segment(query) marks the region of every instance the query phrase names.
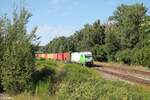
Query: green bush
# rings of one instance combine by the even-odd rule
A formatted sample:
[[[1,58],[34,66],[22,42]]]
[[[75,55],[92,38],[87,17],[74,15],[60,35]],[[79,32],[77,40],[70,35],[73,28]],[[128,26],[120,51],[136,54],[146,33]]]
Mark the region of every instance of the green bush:
[[[84,100],[131,100],[129,99],[138,100],[142,100],[140,99],[148,100],[149,97],[150,99],[150,91],[148,90],[144,90],[143,88],[136,86],[132,86],[123,82],[119,81],[114,81],[106,80],[102,79],[98,73],[95,70],[89,69],[88,68],[73,64],[68,65],[64,66],[66,70],[66,75],[60,84],[59,83],[59,88],[56,93],[56,98],[59,100],[79,100],[77,99]]]
[[[150,96],[150,90],[144,88],[140,86],[132,85],[119,81],[116,81],[106,80],[101,77],[99,73],[91,68],[84,67],[80,65],[76,64],[61,64],[61,66],[60,67],[60,62],[48,60],[38,60],[37,63],[38,67],[40,67],[39,72],[40,73],[35,75],[37,82],[34,96],[39,98],[42,100],[91,100],[139,100],[143,99],[145,100],[149,100]],[[45,71],[45,66],[47,70],[55,70],[56,73],[50,72],[52,73],[47,73],[47,71]]]
[[[136,64],[142,65],[150,68],[150,48],[148,47],[143,47],[145,48],[138,49],[134,49],[133,58],[133,62]]]
[[[103,45],[95,45],[92,50],[93,55],[95,60],[100,61],[107,61],[107,55],[105,51],[105,46]]]
[[[131,51],[127,49],[128,50],[125,50],[117,52],[117,54],[115,56],[115,60],[119,62],[122,62],[126,64],[131,64],[132,59],[131,56]]]

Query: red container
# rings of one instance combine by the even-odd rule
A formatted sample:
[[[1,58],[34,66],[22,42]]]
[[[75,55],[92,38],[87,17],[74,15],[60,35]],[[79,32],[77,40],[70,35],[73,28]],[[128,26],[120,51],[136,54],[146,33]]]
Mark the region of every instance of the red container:
[[[64,60],[64,54],[62,53],[57,53],[57,60]]]
[[[70,54],[71,53],[67,52],[65,53],[64,54],[64,61],[70,61],[71,59]]]

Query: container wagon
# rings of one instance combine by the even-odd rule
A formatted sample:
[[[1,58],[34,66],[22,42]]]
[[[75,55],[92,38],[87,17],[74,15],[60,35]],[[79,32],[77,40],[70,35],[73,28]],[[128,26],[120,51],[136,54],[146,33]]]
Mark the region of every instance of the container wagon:
[[[72,62],[79,63],[83,65],[92,65],[93,63],[93,57],[91,52],[75,52],[69,53],[71,52],[65,52],[67,53],[62,53],[48,54],[35,54],[35,57],[38,58],[51,59],[55,60],[59,60],[68,62]]]
[[[64,53],[57,53],[57,60],[64,60]]]
[[[57,60],[57,53],[55,54],[53,54],[53,59],[56,60]]]
[[[71,53],[70,52],[66,52],[65,54],[64,52],[64,61],[69,62],[71,61]]]

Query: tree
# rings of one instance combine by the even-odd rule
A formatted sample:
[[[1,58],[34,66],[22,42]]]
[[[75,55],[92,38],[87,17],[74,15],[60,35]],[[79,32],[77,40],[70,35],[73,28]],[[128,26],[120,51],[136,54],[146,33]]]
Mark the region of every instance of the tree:
[[[2,71],[2,66],[3,58],[2,58],[4,54],[4,45],[5,47],[4,43],[6,31],[5,26],[7,20],[6,17],[2,17],[0,20],[0,91],[3,91],[2,80],[2,73],[1,75]]]
[[[84,25],[84,28],[80,30],[75,32],[72,36],[68,37],[62,37],[64,36],[56,38],[49,42],[47,46],[46,45],[47,52],[55,53],[58,52],[75,51],[91,51],[94,46],[94,45],[98,44],[100,45],[104,44],[105,38],[104,40],[105,36],[104,29],[106,28],[102,25],[101,25],[99,20],[97,21],[96,21],[92,24],[91,25],[89,24]]]
[[[50,43],[46,45],[46,51],[52,53],[65,52],[69,50],[69,49],[68,45],[69,47],[68,42],[69,40],[65,37],[63,36],[61,37],[56,38],[49,42]]]
[[[100,45],[104,44],[105,33],[104,32],[105,27],[102,25],[101,26],[100,20],[95,21],[93,24],[89,25],[91,24],[88,24],[84,25],[84,26],[85,27],[80,30],[76,32],[75,33],[72,37],[73,37],[74,45],[76,51],[91,51],[93,47],[97,44]]]
[[[142,22],[140,26],[140,34],[141,32],[140,36],[140,40],[138,44],[136,46],[132,51],[133,51],[133,56],[132,60],[133,58],[133,63],[143,65],[150,68],[150,56],[149,58],[150,52],[150,16],[145,16],[143,20],[142,21]]]
[[[141,48],[145,47],[150,48],[150,16],[145,16],[142,21],[141,25],[140,26],[140,37],[138,45],[137,43],[137,48]]]
[[[6,28],[7,34],[5,34],[4,47],[4,53],[2,57],[3,61],[2,62],[2,74],[1,72],[2,78],[2,84],[4,88],[4,90],[8,92],[20,92],[29,87],[31,85],[29,84],[31,81],[31,76],[34,70],[34,50],[32,42],[35,37],[36,28],[29,34],[27,33],[26,26],[27,23],[29,18],[31,17],[31,15],[24,7],[20,12],[20,14],[18,14],[15,12],[14,11],[13,22],[9,22],[8,26]]]
[[[121,33],[121,39],[122,49],[131,48],[132,48],[139,42],[139,38],[140,34],[139,31],[139,27],[141,23],[143,18],[146,14],[147,10],[143,4],[126,5],[123,5],[122,3],[122,5],[118,7],[116,11],[114,12],[113,16],[110,16],[109,20],[112,21],[114,21],[118,28],[117,29],[118,32]]]
[[[100,61],[107,61],[108,59],[107,58],[107,54],[105,49],[106,49],[105,45],[96,45],[92,48],[92,52],[95,60]]]
[[[118,39],[117,34],[113,33],[108,33],[106,34],[105,43],[105,49],[106,51],[105,52],[107,53],[108,57],[107,57],[109,61],[113,61],[115,59],[115,55],[121,48],[120,44],[120,40]]]

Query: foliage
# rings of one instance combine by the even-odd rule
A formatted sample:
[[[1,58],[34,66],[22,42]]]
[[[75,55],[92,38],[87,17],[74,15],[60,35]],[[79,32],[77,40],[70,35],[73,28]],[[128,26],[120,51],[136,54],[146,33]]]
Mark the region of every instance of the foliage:
[[[78,99],[82,100],[86,100],[107,99],[115,100],[126,99],[134,99],[139,100],[144,97],[146,99],[150,98],[149,97],[149,95],[148,95],[150,92],[146,91],[139,87],[138,88],[135,86],[131,86],[127,84],[122,82],[105,80],[101,78],[95,70],[90,69],[73,64],[68,64],[70,65],[65,65],[64,67],[66,70],[66,77],[64,77],[64,78],[57,93],[55,94],[59,97],[57,99],[65,100],[68,99],[74,100]]]
[[[27,23],[29,18],[31,17],[31,15],[24,7],[20,12],[18,15],[15,11],[14,14],[12,23],[10,20],[8,20],[3,22],[5,26],[3,26],[4,28],[1,35],[3,36],[3,51],[4,52],[0,51],[0,54],[2,54],[0,60],[1,58],[1,69],[0,67],[1,73],[0,72],[1,79],[1,83],[3,87],[4,90],[8,92],[13,92],[15,93],[20,92],[30,87],[31,79],[31,75],[34,69],[34,49],[32,43],[33,39],[35,39],[35,34],[36,28],[29,34],[27,33],[26,26]]]
[[[37,74],[37,78],[41,79],[42,76],[45,79],[43,80],[38,81],[38,84],[36,84],[34,92],[34,97],[32,94],[28,94],[31,92],[21,94],[16,96],[15,99],[19,98],[24,97],[25,100],[29,98],[36,98],[40,100],[67,100],[69,99],[74,100],[78,99],[83,100],[95,100],[99,99],[116,100],[121,100],[123,99],[128,100],[132,99],[139,100],[143,99],[145,100],[149,100],[150,96],[150,92],[149,88],[142,87],[139,85],[132,85],[119,81],[115,80],[117,81],[106,80],[102,78],[98,72],[92,69],[87,68],[77,64],[63,64],[65,63],[49,60],[36,60],[37,68],[38,72],[44,72],[42,71],[45,67],[49,70],[50,70],[55,72],[51,74],[39,74],[40,76],[39,78]],[[47,76],[49,77],[45,77],[45,75]]]
[[[9,20],[5,15],[0,20],[0,89],[9,92],[14,92],[16,93],[21,92],[28,88],[32,89],[31,91],[34,95],[38,95],[42,92],[43,97],[50,96],[59,97],[56,99],[112,99],[116,100],[125,99],[135,99],[137,100],[150,98],[150,91],[149,91],[137,86],[131,86],[122,82],[107,81],[98,76],[97,72],[88,69],[79,65],[73,64],[69,64],[59,63],[54,61],[38,60],[36,64],[37,68],[35,70],[34,51],[53,53],[59,52],[78,51],[92,51],[94,56],[94,60],[105,61],[114,61],[123,62],[129,64],[138,64],[150,67],[150,28],[150,16],[145,14],[148,10],[143,4],[139,4],[127,5],[122,4],[117,8],[113,14],[109,19],[108,24],[101,24],[100,19],[91,24],[87,24],[81,29],[77,31],[72,35],[68,37],[61,36],[56,38],[51,41],[45,46],[38,47],[33,45],[32,42],[36,39],[35,36],[36,28],[29,34],[27,33],[26,26],[31,15],[28,11],[23,8],[20,13],[14,12],[13,21]]]
[[[81,29],[77,31],[72,35],[69,37],[59,37],[54,39],[47,44],[45,48],[47,52],[52,53],[61,52],[65,52],[72,51],[70,52],[79,51],[91,51],[93,54],[95,60],[104,61],[119,61],[130,64],[141,64],[145,66],[145,64],[133,60],[138,58],[130,56],[130,52],[134,53],[134,49],[138,49],[135,52],[137,53],[141,51],[142,48],[150,48],[149,42],[150,38],[150,16],[145,13],[149,10],[142,4],[135,4],[129,5],[121,4],[121,5],[117,7],[112,16],[110,16],[107,23],[103,24],[100,23],[100,19],[91,24],[87,24]],[[149,62],[148,59],[140,58],[145,60],[145,62]]]
[[[92,48],[93,56],[94,54],[94,59],[98,61],[107,61],[107,54],[105,49],[105,45],[96,45]]]
[[[139,32],[139,28],[143,18],[146,14],[147,10],[143,4],[139,4],[127,5],[122,4],[122,5],[117,8],[117,10],[112,14],[114,15],[109,17],[110,20],[115,22],[118,27],[117,31],[121,33],[121,40],[122,48],[124,49],[128,48],[132,48],[136,45],[139,40],[140,33]]]
[[[104,31],[104,26],[100,24],[100,21],[99,20],[95,22],[91,25],[88,24],[84,26],[84,28],[79,31],[77,31],[71,36],[67,38],[68,37],[59,37],[54,39],[47,44],[45,49],[46,49],[47,52],[52,52],[50,53],[58,52],[75,51],[80,51],[91,50],[92,47],[97,44],[101,45],[104,44],[104,40],[105,36]]]
[[[68,51],[68,47],[67,43],[68,45],[67,41],[68,42],[66,37],[63,36],[58,38],[53,39],[53,41],[51,41],[48,45],[47,47],[46,45],[46,51],[49,52],[53,53],[60,52],[64,52]]]
[[[83,100],[94,100],[101,99],[114,100],[131,99],[142,100],[140,99],[149,100],[150,96],[150,92],[149,89],[147,89],[138,85],[130,85],[126,83],[119,81],[115,80],[117,81],[106,80],[102,78],[98,72],[92,69],[87,68],[77,64],[63,64],[65,63],[49,60],[36,60],[37,69],[40,73],[44,72],[41,70],[45,69],[53,71],[55,73],[49,74],[48,73],[36,75],[37,77],[38,78],[43,80],[38,81],[36,85],[35,91],[33,96],[30,94],[20,94],[23,95],[25,99],[26,98],[30,96],[32,98],[37,98],[41,100],[52,100],[67,100],[69,99],[74,100],[78,99]],[[21,97],[19,95],[18,98]]]
[[[117,53],[115,56],[116,61],[125,63],[126,64],[131,64],[132,59],[131,55],[132,56],[131,50],[127,49],[128,50],[125,50],[118,52]]]
[[[60,100],[64,100],[69,99],[74,100],[78,99],[83,100],[93,100],[102,99],[113,100],[132,99],[140,100],[143,99],[148,100],[150,95],[150,93],[149,89],[146,89],[140,86],[132,85],[119,81],[112,81],[103,79],[98,72],[92,69],[87,68],[77,64],[62,64],[64,63],[48,60],[43,61],[38,60],[37,62],[39,67],[42,68],[38,71],[43,71],[41,70],[45,67],[43,66],[48,66],[49,69],[53,69],[57,73],[49,75],[49,77],[53,77],[54,78],[52,82],[51,78],[45,78],[50,81],[45,81],[43,80],[38,83],[36,90],[37,95],[34,95],[42,99],[51,99],[56,100],[54,99]]]
[[[113,61],[115,58],[115,54],[116,54],[119,49],[120,51],[121,46],[120,48],[120,42],[116,35],[117,34],[112,33],[108,33],[106,36],[105,43],[106,41],[105,45],[105,49],[108,56],[108,60],[111,61]]]
[[[149,47],[145,47],[140,49],[136,49],[134,50],[133,61],[134,63],[140,65],[144,65],[146,67],[150,68],[150,56],[149,58],[150,52],[150,48]]]

